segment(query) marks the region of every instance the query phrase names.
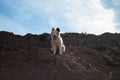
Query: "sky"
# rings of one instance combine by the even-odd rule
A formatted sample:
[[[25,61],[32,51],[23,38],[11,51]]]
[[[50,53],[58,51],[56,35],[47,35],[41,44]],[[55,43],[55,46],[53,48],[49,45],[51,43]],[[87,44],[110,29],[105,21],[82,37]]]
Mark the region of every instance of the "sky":
[[[0,0],[0,31],[7,31],[12,32],[16,34],[24,35],[28,33],[36,34],[49,33],[51,32],[51,28],[54,27],[56,28],[59,27],[61,31],[61,33],[67,33],[71,32],[76,33],[86,32],[91,34],[95,34],[98,35],[107,32],[115,33],[119,33],[120,31],[120,0]]]

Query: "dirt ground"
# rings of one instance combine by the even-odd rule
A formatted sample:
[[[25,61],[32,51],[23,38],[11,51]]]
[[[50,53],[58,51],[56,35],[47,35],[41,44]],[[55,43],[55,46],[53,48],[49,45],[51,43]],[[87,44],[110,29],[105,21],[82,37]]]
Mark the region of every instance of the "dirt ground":
[[[0,34],[0,80],[120,80],[120,34],[115,33],[117,34],[106,33],[97,36],[92,34],[84,35],[86,34],[70,33],[65,33],[60,35],[63,37],[63,40],[66,47],[66,52],[62,55],[58,55],[60,54],[53,55],[51,51],[50,50],[51,47],[50,42],[50,34],[46,33],[39,35],[37,35],[29,33],[24,36],[16,35],[12,33],[3,31],[1,31]]]

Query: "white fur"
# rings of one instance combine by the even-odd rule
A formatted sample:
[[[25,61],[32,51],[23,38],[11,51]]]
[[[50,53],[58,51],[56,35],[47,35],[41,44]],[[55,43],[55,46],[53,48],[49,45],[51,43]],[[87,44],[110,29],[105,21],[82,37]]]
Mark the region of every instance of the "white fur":
[[[53,51],[53,39],[54,35],[53,37],[54,31],[56,29],[52,28],[51,35],[51,47],[52,45],[51,51]]]
[[[62,55],[63,52],[64,54],[65,50],[65,45],[63,44],[63,40],[60,34],[57,30],[53,29],[52,28],[51,37],[51,42],[52,48],[51,49],[53,52],[53,54],[56,54],[57,46],[59,50],[59,54]]]

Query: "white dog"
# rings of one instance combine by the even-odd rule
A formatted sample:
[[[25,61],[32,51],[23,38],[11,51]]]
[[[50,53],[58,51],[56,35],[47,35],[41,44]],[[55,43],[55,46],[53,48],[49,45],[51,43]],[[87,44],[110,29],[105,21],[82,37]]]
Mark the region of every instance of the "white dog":
[[[63,43],[63,40],[60,34],[60,29],[58,27],[56,30],[53,28],[52,27],[51,36],[51,42],[52,48],[51,49],[53,52],[53,54],[56,54],[57,46],[59,49],[59,53],[61,56],[64,51],[65,53],[65,47]]]

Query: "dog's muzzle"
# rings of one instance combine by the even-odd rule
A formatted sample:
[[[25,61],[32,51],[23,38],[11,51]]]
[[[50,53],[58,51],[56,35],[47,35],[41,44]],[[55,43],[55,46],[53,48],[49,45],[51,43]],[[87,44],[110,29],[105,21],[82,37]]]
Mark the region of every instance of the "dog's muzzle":
[[[57,36],[55,34],[53,37],[53,40],[56,40]]]

